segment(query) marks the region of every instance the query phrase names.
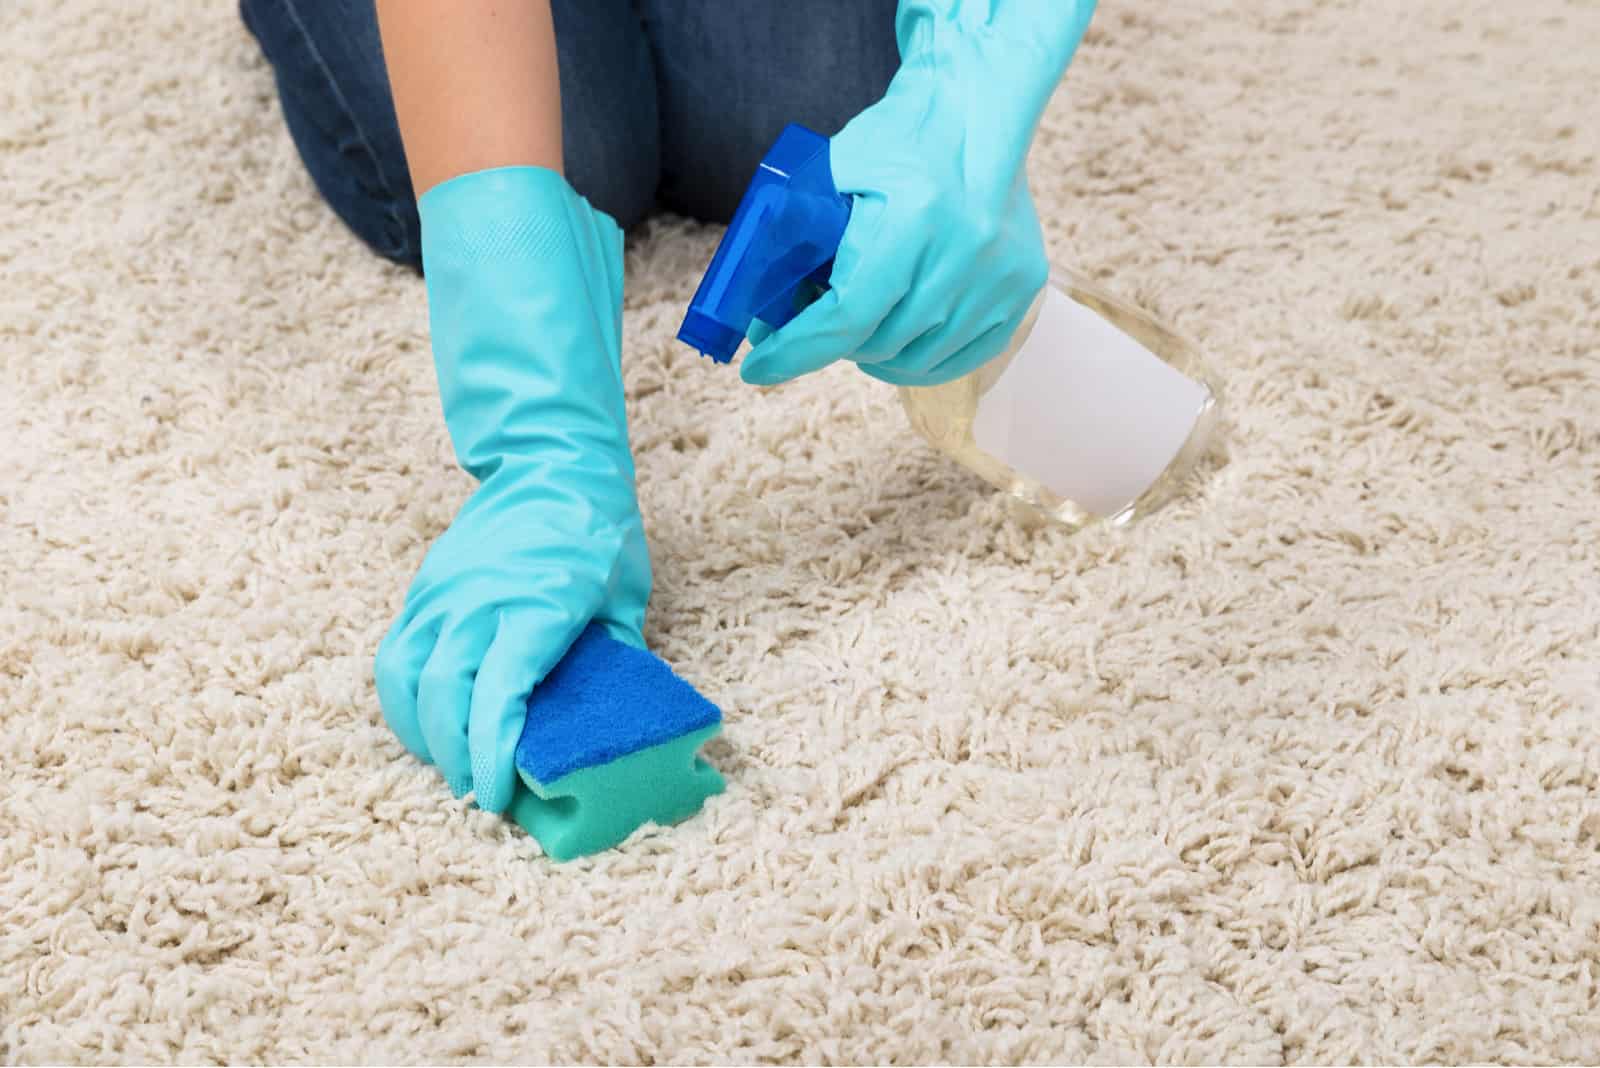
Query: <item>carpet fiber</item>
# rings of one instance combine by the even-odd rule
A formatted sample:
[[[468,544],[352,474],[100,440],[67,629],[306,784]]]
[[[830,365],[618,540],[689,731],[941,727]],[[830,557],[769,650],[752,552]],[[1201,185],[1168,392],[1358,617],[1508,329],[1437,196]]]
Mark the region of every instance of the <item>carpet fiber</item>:
[[[216,1060],[1549,1061],[1600,1059],[1600,372],[1600,125],[1594,121],[1600,10],[1591,0],[1106,0],[1036,145],[1032,171],[1051,249],[1200,340],[1229,384],[1231,461],[1200,497],[1126,531],[1034,530],[913,438],[890,391],[846,367],[763,393],[673,343],[675,324],[717,236],[713,228],[661,219],[630,245],[624,366],[657,581],[648,638],[727,713],[727,736],[710,751],[730,785],[695,821],[584,862],[553,867],[517,829],[456,801],[383,727],[370,660],[423,553],[470,489],[451,461],[430,366],[422,283],[366,254],[315,197],[282,127],[269,77],[228,3],[12,0],[0,44],[0,711],[0,1060]]]

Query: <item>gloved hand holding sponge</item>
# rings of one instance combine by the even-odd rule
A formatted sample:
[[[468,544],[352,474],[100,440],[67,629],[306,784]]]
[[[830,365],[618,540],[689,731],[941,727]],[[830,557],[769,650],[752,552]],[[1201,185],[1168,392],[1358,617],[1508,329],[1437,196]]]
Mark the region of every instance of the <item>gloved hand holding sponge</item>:
[[[513,814],[559,856],[611,845],[644,819],[683,819],[722,784],[691,749],[716,729],[716,710],[669,673],[652,676],[641,633],[652,578],[627,437],[620,360],[622,234],[551,169],[507,166],[465,174],[433,187],[418,200],[433,346],[445,419],[459,463],[480,485],[424,559],[376,661],[376,683],[386,719],[408,750],[438,767],[456,796],[472,791],[480,808]],[[1001,350],[1046,281],[1048,266],[1023,167],[1033,128],[1089,22],[1093,0],[901,0],[896,25],[904,65],[884,97],[833,139],[834,181],[857,200],[825,296],[755,348],[742,369],[750,382],[779,383],[846,357],[891,384],[930,384],[963,375]],[[552,777],[569,776],[577,806],[531,801],[528,790],[544,788],[515,755],[526,730],[531,741],[572,749],[545,762]],[[540,684],[581,648],[588,681],[565,678],[542,705]],[[572,729],[605,738],[558,738],[562,714],[582,704]],[[672,759],[644,760],[647,749]]]

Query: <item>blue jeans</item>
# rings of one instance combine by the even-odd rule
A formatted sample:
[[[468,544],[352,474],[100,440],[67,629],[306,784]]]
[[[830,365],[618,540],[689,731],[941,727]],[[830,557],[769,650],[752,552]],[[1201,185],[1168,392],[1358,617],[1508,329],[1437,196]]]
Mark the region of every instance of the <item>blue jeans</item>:
[[[899,63],[893,23],[896,0],[552,0],[561,84],[565,173],[576,190],[627,228],[660,208],[708,221],[728,220],[763,154],[786,122],[796,121],[830,135],[883,94]],[[316,186],[335,212],[372,248],[392,260],[420,267],[420,226],[382,54],[373,0],[241,0],[241,15],[272,66],[289,131]]]

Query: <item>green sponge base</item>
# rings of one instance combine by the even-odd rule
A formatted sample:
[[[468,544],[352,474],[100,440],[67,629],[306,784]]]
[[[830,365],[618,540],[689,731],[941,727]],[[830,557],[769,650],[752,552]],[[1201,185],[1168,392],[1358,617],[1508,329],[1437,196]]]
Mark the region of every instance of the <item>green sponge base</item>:
[[[696,752],[721,729],[718,723],[667,742],[631,753],[605,764],[580,769],[544,785],[519,768],[519,775],[528,788],[513,800],[510,815],[537,839],[547,855],[561,862],[616,846],[647,821],[666,826],[685,820],[699,810],[706,798],[724,791],[723,777]]]

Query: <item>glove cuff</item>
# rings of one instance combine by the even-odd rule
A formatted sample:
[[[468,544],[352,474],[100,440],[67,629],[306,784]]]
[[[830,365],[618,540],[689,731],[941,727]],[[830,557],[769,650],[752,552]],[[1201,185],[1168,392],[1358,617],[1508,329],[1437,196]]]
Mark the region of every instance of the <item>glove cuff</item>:
[[[623,238],[617,224],[578,195],[559,173],[539,167],[507,167],[467,173],[432,188],[418,200],[432,342],[444,415],[461,465],[481,481],[511,457],[576,453],[602,446],[617,453],[616,464],[628,464],[620,362]],[[578,436],[551,433],[556,425],[583,428]]]
[[[621,230],[610,216],[589,204],[558,172],[543,167],[509,166],[464,173],[435,186],[418,199],[425,276],[435,269],[460,268],[509,260],[530,259],[546,263],[603,249],[581,247],[581,231],[588,230],[596,242],[621,244]]]

